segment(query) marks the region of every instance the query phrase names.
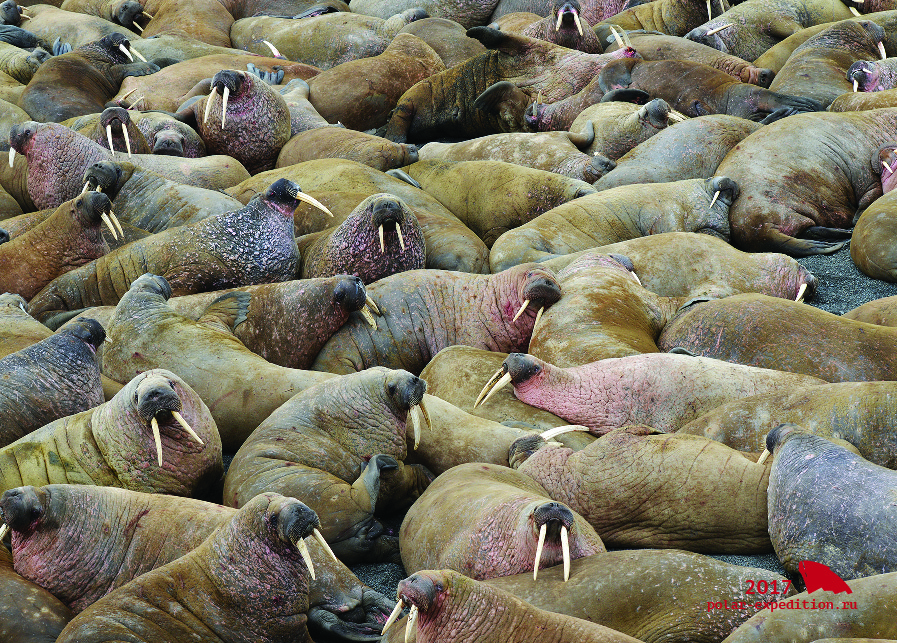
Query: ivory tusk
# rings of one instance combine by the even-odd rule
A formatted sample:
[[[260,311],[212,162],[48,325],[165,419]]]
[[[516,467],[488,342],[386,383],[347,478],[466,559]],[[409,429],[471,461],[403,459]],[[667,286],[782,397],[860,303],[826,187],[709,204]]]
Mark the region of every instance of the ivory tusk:
[[[512,322],[516,322],[516,321],[526,309],[530,303],[530,299],[526,299],[521,306],[517,311],[512,320]]]
[[[498,381],[495,385],[489,392],[483,400],[482,402],[483,406],[489,399],[493,394],[502,388],[511,381],[511,376],[509,373],[505,373]]]
[[[890,165],[888,165],[888,163],[882,160],[881,162],[883,166],[889,173],[893,173],[894,171]]]
[[[127,92],[119,98],[119,101],[122,101],[132,94],[137,90],[137,88],[133,88],[133,89]]]
[[[423,416],[424,422],[428,429],[432,429],[432,426],[428,412],[425,406],[422,398],[418,405],[421,412]]]
[[[203,125],[205,125],[207,121],[211,108],[214,98],[217,94],[213,88],[211,92],[206,101],[206,104],[204,112],[203,121]]]
[[[325,212],[328,216],[332,217],[334,216],[330,210],[316,199],[302,192],[297,192],[293,194],[293,197],[299,200],[309,204]]]
[[[807,288],[807,283],[802,283],[798,291],[795,301],[799,303],[803,303],[804,294]]]
[[[106,129],[108,142],[110,151],[113,157],[115,152],[114,148],[111,128],[111,124],[107,124]]]
[[[540,528],[538,542],[534,561],[533,580],[537,580],[537,576],[542,552],[547,529],[547,524],[542,524]]]
[[[313,535],[319,543],[321,547],[325,549],[333,559],[335,561],[339,562],[337,558],[324,537],[320,531],[316,527],[313,530]]]
[[[376,321],[373,315],[367,306],[363,306],[359,311],[363,317],[371,327],[373,329],[377,329]]]
[[[381,631],[381,635],[385,635],[386,632],[391,626],[398,618],[404,608],[404,601],[401,599],[399,599],[395,607],[388,618],[382,630]]]
[[[23,12],[20,12],[20,17],[25,19],[30,20],[31,18],[31,16]]]
[[[129,59],[129,60],[133,62],[133,57],[127,47],[122,43],[119,46],[120,51],[126,55]]]
[[[766,449],[765,448],[757,462],[757,464],[764,464],[764,463],[771,453]]]
[[[706,32],[706,36],[714,35],[715,34],[719,32],[734,26],[733,23],[728,23],[724,25],[716,28],[710,31]]]
[[[853,91],[855,94],[858,90],[858,81],[855,79],[853,79]]]
[[[886,52],[885,49],[883,42],[880,41],[878,44],[878,49],[881,55],[883,60],[887,58]]]
[[[378,316],[382,315],[379,308],[369,295],[366,298],[366,305]]]
[[[687,116],[675,110],[671,110],[668,114],[668,118],[670,118],[679,122],[683,122],[689,118]]]
[[[578,32],[581,38],[583,36],[583,32],[580,20],[578,14],[579,13],[574,12],[573,16]]]
[[[116,230],[111,221],[108,215],[105,212],[100,215],[103,223],[108,227],[112,234],[116,241],[118,237]]]
[[[230,90],[226,85],[223,90],[222,103],[222,110],[221,129],[223,130],[225,126],[226,114],[227,104]]]
[[[720,195],[720,191],[718,190],[715,192],[709,207],[712,208],[715,203]]]
[[[410,635],[415,626],[418,615],[418,610],[417,606],[412,605],[412,606],[409,612],[408,619],[406,623],[405,634],[405,643],[409,643]]]
[[[858,17],[862,15],[860,13],[856,8],[852,7],[849,7],[850,12],[854,15]]]
[[[109,213],[109,217],[115,225],[118,230],[120,236],[124,237],[123,230],[114,212],[110,209]],[[98,186],[98,192],[100,189]]]
[[[102,193],[102,187],[98,185],[96,185],[98,186],[94,189],[98,192]]]
[[[112,344],[113,342],[112,338],[107,333],[107,335],[104,340],[105,343],[109,343]]]
[[[312,561],[307,545],[303,539],[298,539],[294,543],[301,555],[309,571],[312,580],[316,580],[315,570]]]
[[[533,329],[537,325],[541,317],[544,310],[544,305],[542,308],[541,306],[537,312],[537,314],[534,322]]]
[[[544,431],[539,435],[546,441],[559,435],[571,432],[579,431],[588,432],[589,428],[582,425],[565,425],[563,426],[557,427]]]
[[[182,426],[187,433],[201,445],[204,445],[204,443],[200,437],[185,420],[180,413],[176,411],[172,411],[172,415],[177,422]]]
[[[9,153],[9,164],[10,168],[12,168],[14,163],[15,149],[11,147],[10,146]]]
[[[273,44],[266,40],[262,40],[263,43],[269,47],[272,52],[274,58],[279,58],[283,57]]]
[[[3,525],[0,529],[0,541],[2,541],[6,536],[10,529],[9,525],[7,524],[3,524]]]
[[[405,246],[400,226],[398,222],[396,222],[395,227],[396,227],[396,231],[402,252],[403,251],[405,250]]]
[[[130,159],[132,156],[131,147],[129,137],[126,126],[122,122],[122,130],[128,156]]]
[[[139,27],[141,26],[135,22],[132,22],[132,26],[139,31],[138,32],[138,33],[142,33],[143,32],[143,28]]]
[[[143,62],[147,62],[146,58],[138,51],[132,47],[131,46],[130,51],[131,53],[138,58]]]
[[[712,13],[711,0],[706,0],[708,16],[708,20],[712,20]]]
[[[563,16],[563,12],[559,10],[558,13],[555,28],[557,32],[560,28]]]
[[[421,431],[420,428],[420,420],[417,405],[410,407],[408,414],[411,417],[413,429],[414,443],[414,447],[415,451],[419,447]]]
[[[385,254],[385,250],[384,233],[383,225],[381,224],[379,227],[379,240],[380,244],[381,254]]]
[[[90,183],[91,182],[87,181],[84,186],[79,196],[82,196],[88,189]]]
[[[141,96],[131,103],[131,104],[128,109],[130,110],[135,109],[137,109],[137,105],[146,97],[142,95]]]
[[[502,367],[496,371],[483,388],[477,398],[474,404],[475,409],[480,403],[482,399],[486,394],[488,389],[500,378],[504,371]]]
[[[567,528],[562,525],[560,532],[562,551],[564,570],[564,582],[567,582],[569,578],[571,561],[570,558],[570,554],[568,534]]]
[[[158,460],[158,464],[161,468],[162,464],[161,437],[160,435],[157,418],[156,420],[155,415],[151,421],[151,425],[156,447]]]
[[[144,11],[142,11],[142,15],[143,15],[151,20],[153,19],[153,16],[150,14]]]
[[[614,27],[615,26],[611,26],[610,28],[618,45],[619,49],[624,49],[625,45],[620,35]]]

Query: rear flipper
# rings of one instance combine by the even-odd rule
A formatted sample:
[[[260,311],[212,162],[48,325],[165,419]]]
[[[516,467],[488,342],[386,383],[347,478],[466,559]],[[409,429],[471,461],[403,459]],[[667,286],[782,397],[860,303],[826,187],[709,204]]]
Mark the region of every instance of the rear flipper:
[[[834,242],[796,238],[785,234],[778,230],[770,230],[766,236],[767,248],[772,251],[784,253],[794,257],[810,256],[816,254],[831,254],[839,250],[845,245],[846,241]]]
[[[852,234],[852,230],[817,226],[813,226],[804,230],[800,234],[800,238],[804,239],[819,240],[835,240],[840,241],[850,239]]]

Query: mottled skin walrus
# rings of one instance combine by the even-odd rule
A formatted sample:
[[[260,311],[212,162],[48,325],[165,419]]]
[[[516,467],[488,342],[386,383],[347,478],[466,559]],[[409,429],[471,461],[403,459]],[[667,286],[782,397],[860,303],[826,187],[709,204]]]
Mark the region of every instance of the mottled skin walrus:
[[[64,0],[60,6],[63,10],[83,13],[96,16],[120,25],[132,31],[141,32],[150,18],[144,14],[142,4],[133,0]]]
[[[53,333],[48,328],[31,317],[27,312],[27,302],[19,295],[4,292],[0,297],[0,358],[23,349],[49,337]]]
[[[149,493],[155,492],[194,496],[215,493],[223,471],[220,439],[209,409],[190,387],[170,371],[154,370],[135,377],[109,401],[83,412],[65,417],[46,425],[0,450],[0,487],[4,490],[25,485],[41,485],[59,483],[116,486]],[[181,420],[190,426],[194,434],[190,436]]]
[[[403,510],[420,495],[430,482],[432,475],[421,466],[402,464],[408,452],[406,436],[413,434],[416,441],[420,429],[412,430],[412,425],[418,425],[421,400],[427,383],[405,371],[376,367],[312,387],[296,395],[269,416],[251,435],[236,454],[225,479],[224,503],[238,508],[265,489],[304,499],[326,520],[322,532],[339,557],[346,563],[389,559],[398,556],[398,538],[387,534],[376,516]]]
[[[127,76],[149,74],[159,70],[155,64],[144,62],[134,62],[130,51],[130,41],[122,34],[113,34],[45,62],[37,71],[20,97],[18,104],[35,120],[43,122],[58,122],[86,113],[101,112],[109,100],[117,94],[122,81]]]
[[[616,428],[637,424],[652,427],[660,431],[674,431],[700,415],[726,402],[790,386],[808,386],[825,382],[814,377],[776,370],[754,368],[728,362],[685,355],[654,353],[602,360],[581,366],[561,369],[530,355],[512,353],[482,391],[483,405],[489,404],[489,386],[499,389],[509,382],[513,385],[515,396],[523,402],[552,412],[571,423],[587,426],[594,435],[601,435]]]
[[[617,30],[657,32],[672,36],[683,36],[706,20],[709,12],[719,15],[721,6],[718,2],[709,5],[701,0],[656,0],[635,5],[606,18],[593,27],[603,42],[609,42],[608,38],[611,34],[610,26],[613,25]]]
[[[276,167],[283,167],[315,159],[332,158],[343,158],[353,160],[370,166],[383,172],[414,163],[418,160],[417,146],[401,143],[395,143],[380,137],[351,129],[338,127],[320,127],[303,132],[295,133],[281,149],[276,161]]]
[[[768,489],[769,535],[778,558],[787,572],[797,574],[799,562],[809,560],[826,565],[842,579],[847,580],[897,571],[897,550],[891,537],[897,518],[892,508],[897,487],[897,472],[874,464],[838,445],[793,424],[782,424],[770,431],[766,438],[766,447],[773,457]]]
[[[843,314],[843,318],[884,326],[897,326],[897,296],[893,296],[874,300],[866,303]]]
[[[653,185],[649,193],[638,185],[626,185],[585,196],[554,208],[525,224],[503,234],[493,245],[490,255],[492,271],[499,271],[522,262],[543,260],[553,255],[567,254],[655,233],[678,231],[706,233],[728,241],[729,233],[728,209],[739,192],[739,186],[726,176],[717,175],[709,179],[693,179]]]
[[[897,354],[894,350],[895,329],[849,320],[803,304],[757,294],[742,294],[720,300],[705,302],[684,310],[666,326],[657,344],[664,351],[681,348],[694,354],[753,366],[786,370],[793,373],[805,373],[831,382],[889,380],[897,379]],[[807,340],[806,328],[814,328],[814,339]]]
[[[524,264],[500,273],[487,276],[448,271],[419,270],[396,274],[368,287],[368,294],[381,310],[383,316],[377,319],[377,329],[372,329],[365,323],[351,320],[332,337],[318,355],[312,369],[337,373],[350,373],[375,365],[384,365],[419,373],[440,349],[456,344],[503,352],[527,345],[539,310],[550,306],[559,300],[562,294],[554,273],[532,264]]]
[[[320,524],[317,515],[300,501],[271,493],[258,496],[190,553],[168,564],[141,576],[102,599],[74,618],[60,635],[59,643],[99,643],[131,639],[167,643],[179,643],[191,639],[211,643],[233,643],[250,640],[260,643],[285,643],[289,641],[312,641],[307,630],[311,557],[304,542]],[[250,612],[255,616],[250,621],[244,616]]]
[[[771,546],[767,531],[766,490],[769,467],[758,464],[725,445],[697,436],[661,435],[647,426],[629,426],[610,432],[580,451],[575,452],[563,446],[548,446],[540,436],[522,438],[512,445],[509,457],[512,467],[541,484],[552,498],[565,503],[584,516],[608,545],[618,548],[638,547],[675,548],[711,553],[762,553],[770,550]]]
[[[206,0],[195,0],[188,2],[173,0],[148,0],[145,4],[145,10],[154,17],[146,24],[141,35],[146,39],[160,35],[171,35],[181,39],[194,39],[210,45],[229,48],[233,46],[229,34],[235,19],[226,9],[223,2],[210,2]]]
[[[61,312],[101,305],[115,305],[137,277],[147,272],[157,273],[167,280],[176,295],[291,279],[296,273],[299,257],[293,233],[292,212],[304,195],[296,184],[286,180],[278,180],[265,193],[240,209],[166,231],[127,245],[56,279],[31,300],[29,312],[41,321]]]
[[[49,485],[42,487],[23,487],[7,491],[0,500],[0,507],[8,525],[14,525],[12,540],[18,572],[61,597],[78,612],[103,596],[144,573],[169,563],[199,546],[215,529],[231,520],[237,509],[193,499],[159,494],[149,494],[117,488],[82,485]],[[317,576],[309,586],[309,625],[328,636],[353,640],[356,635],[371,635],[379,631],[394,602],[366,586],[324,548],[316,537],[307,541]]]
[[[74,127],[78,131],[112,152],[112,157],[115,158],[115,152],[126,153],[129,159],[133,153],[140,154],[151,154],[152,150],[142,133],[130,117],[130,112],[122,107],[107,107],[99,116],[95,123],[87,123],[81,127]],[[65,124],[71,126],[68,120]]]
[[[136,279],[119,304],[108,327],[113,343],[104,348],[104,374],[118,381],[126,381],[138,373],[154,368],[169,368],[177,371],[209,404],[226,448],[235,451],[246,438],[271,412],[297,393],[332,376],[278,366],[249,351],[230,331],[245,314],[249,297],[244,293],[228,294],[211,306],[199,320],[195,321],[174,311],[167,302],[173,292],[163,277],[148,274]]]
[[[875,200],[859,217],[854,228],[850,246],[851,259],[862,272],[876,279],[897,283],[897,258],[894,251],[893,239],[897,222],[895,211],[897,207],[897,191],[892,190]]]
[[[522,36],[545,40],[572,49],[594,54],[603,54],[603,48],[589,21],[583,15],[583,8],[578,0],[552,0],[549,11],[546,17],[530,25],[518,32]]]
[[[466,35],[466,28],[454,20],[436,17],[431,17],[411,23],[402,29],[399,33],[409,33],[422,39],[439,55],[446,68],[457,66],[472,57],[485,52],[486,48],[477,40]]]
[[[636,549],[610,552],[573,561],[569,580],[564,582],[560,567],[543,570],[535,583],[530,573],[488,580],[487,584],[506,591],[539,608],[599,623],[649,643],[716,643],[760,609],[757,598],[745,593],[753,583],[763,580],[783,597],[797,593],[785,577],[761,568],[744,567],[722,562],[708,556],[679,550]],[[728,609],[707,609],[708,596],[713,603],[727,601]],[[696,576],[702,579],[700,583],[692,582]]]
[[[753,133],[736,146],[719,165],[717,172],[732,177],[743,189],[729,210],[733,244],[745,250],[770,250],[798,256],[833,252],[843,246],[856,212],[864,209],[882,194],[879,165],[873,168],[870,159],[881,145],[892,140],[897,122],[897,109],[879,109],[862,112],[799,114],[782,123],[774,123]],[[762,164],[751,162],[757,158],[765,158]]]
[[[11,555],[4,547],[0,547],[0,596],[4,597],[0,605],[0,636],[6,643],[54,643],[62,629],[73,616],[71,610],[44,588],[23,578],[13,568],[13,560]]]
[[[422,269],[426,266],[426,248],[423,233],[414,214],[401,199],[385,193],[372,195],[360,203],[340,225],[317,233],[306,235],[297,240],[300,256],[299,277],[304,279],[342,274],[351,274],[359,277],[366,285],[400,272]]]
[[[628,103],[610,102],[591,106],[582,111],[573,121],[570,126],[570,131],[582,131],[588,122],[592,123],[595,130],[595,139],[585,151],[593,155],[605,157],[615,161],[635,147],[660,132],[667,127],[671,108],[663,99],[656,98],[641,106]]]
[[[84,319],[68,329],[0,358],[0,412],[4,418],[0,438],[0,445],[7,445],[57,419],[87,410],[103,402],[103,392],[96,352],[106,336],[99,322]]]
[[[27,85],[41,64],[50,58],[50,54],[40,48],[29,51],[0,41],[0,70],[22,83]]]

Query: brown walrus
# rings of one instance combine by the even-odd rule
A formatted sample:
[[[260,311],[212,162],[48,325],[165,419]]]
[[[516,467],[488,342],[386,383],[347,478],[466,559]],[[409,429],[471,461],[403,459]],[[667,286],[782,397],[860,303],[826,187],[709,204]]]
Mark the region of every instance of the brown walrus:
[[[54,643],[62,629],[73,616],[71,610],[44,588],[25,579],[14,570],[12,556],[4,547],[0,547],[0,624],[0,637],[7,643]]]

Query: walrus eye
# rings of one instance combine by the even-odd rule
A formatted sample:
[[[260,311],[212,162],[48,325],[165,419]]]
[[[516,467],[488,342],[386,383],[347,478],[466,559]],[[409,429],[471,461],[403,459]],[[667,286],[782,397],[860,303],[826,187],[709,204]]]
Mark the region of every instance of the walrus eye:
[[[139,402],[139,395],[137,391],[135,391],[134,396],[134,400],[135,404],[138,404]]]
[[[75,206],[79,208],[83,206],[83,200],[81,199],[77,199]]]
[[[390,384],[389,384],[387,388],[389,395],[394,396],[396,393],[397,389],[396,384],[392,383]]]

